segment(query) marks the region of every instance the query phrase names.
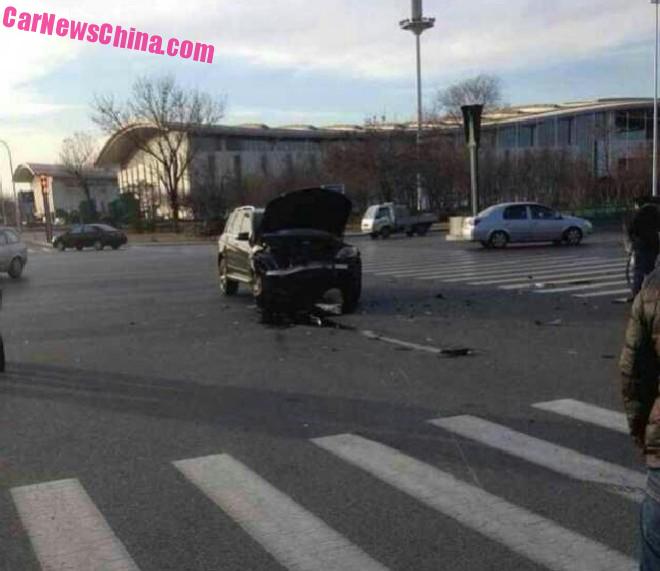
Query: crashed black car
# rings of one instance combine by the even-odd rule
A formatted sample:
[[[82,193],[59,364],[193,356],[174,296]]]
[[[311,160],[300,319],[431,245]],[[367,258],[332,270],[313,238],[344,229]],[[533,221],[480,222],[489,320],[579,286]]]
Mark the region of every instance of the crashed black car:
[[[250,286],[259,308],[266,311],[313,305],[332,289],[341,292],[341,308],[344,313],[354,312],[361,294],[361,261],[359,249],[345,243],[342,238],[352,206],[350,199],[338,192],[321,188],[311,188],[285,194],[273,200],[263,210],[246,205],[233,211],[219,240],[218,265],[220,288],[225,295],[235,295],[241,283]]]

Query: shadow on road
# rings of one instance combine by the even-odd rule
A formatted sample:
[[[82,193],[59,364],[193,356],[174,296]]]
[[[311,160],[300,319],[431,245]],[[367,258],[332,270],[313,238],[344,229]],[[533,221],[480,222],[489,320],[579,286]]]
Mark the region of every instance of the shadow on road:
[[[29,365],[10,363],[5,374],[0,375],[0,394],[52,401],[60,401],[112,411],[162,419],[168,418],[233,429],[283,436],[299,436],[303,425],[311,425],[320,433],[337,430],[394,430],[419,430],[419,423],[438,414],[437,410],[410,407],[365,399],[324,396],[302,393],[278,392],[272,388],[264,388],[203,385],[189,380],[172,380],[40,365]],[[270,382],[268,376],[264,371],[264,382]]]

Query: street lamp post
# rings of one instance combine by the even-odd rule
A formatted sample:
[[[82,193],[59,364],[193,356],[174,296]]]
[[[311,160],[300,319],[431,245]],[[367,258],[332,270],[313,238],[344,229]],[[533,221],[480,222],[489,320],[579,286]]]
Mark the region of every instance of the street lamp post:
[[[11,173],[11,179],[12,183],[13,195],[15,205],[16,221],[16,226],[20,233],[22,230],[22,223],[21,219],[20,206],[17,197],[16,188],[14,178],[14,172],[12,156],[10,148],[8,144],[4,140],[0,139],[0,143],[4,146],[8,154]]]
[[[658,152],[658,77],[659,37],[659,6],[660,0],[651,0],[651,4],[655,4],[655,38],[654,77],[654,99],[653,151],[652,196],[658,197],[658,172],[657,168]]]
[[[412,0],[412,18],[401,21],[399,26],[406,31],[410,31],[415,35],[416,41],[417,75],[417,137],[416,141],[417,149],[417,161],[418,165],[417,176],[417,206],[419,210],[425,210],[428,206],[428,199],[423,187],[421,173],[419,169],[421,154],[422,124],[423,119],[422,102],[422,84],[421,61],[421,36],[424,31],[431,28],[435,25],[435,18],[425,18],[423,15],[422,0]]]

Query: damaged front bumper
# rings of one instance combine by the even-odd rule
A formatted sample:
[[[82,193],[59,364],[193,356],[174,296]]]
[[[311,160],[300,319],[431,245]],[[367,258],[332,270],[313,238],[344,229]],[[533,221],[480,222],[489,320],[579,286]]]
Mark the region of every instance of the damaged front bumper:
[[[267,304],[285,304],[308,305],[317,301],[329,290],[335,289],[344,290],[352,285],[359,276],[361,269],[358,263],[310,263],[305,265],[279,269],[271,269],[261,273],[262,285],[262,303]]]

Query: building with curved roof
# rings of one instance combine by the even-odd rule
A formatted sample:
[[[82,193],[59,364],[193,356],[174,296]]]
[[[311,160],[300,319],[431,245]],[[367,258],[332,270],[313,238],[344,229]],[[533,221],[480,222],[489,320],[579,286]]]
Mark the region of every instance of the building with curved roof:
[[[557,104],[535,104],[502,108],[485,114],[483,118],[482,149],[492,149],[502,160],[514,159],[522,154],[545,149],[562,150],[585,157],[591,162],[594,176],[604,176],[615,170],[628,168],[629,164],[648,151],[652,133],[653,100],[641,98],[607,98]],[[199,191],[223,192],[227,182],[239,183],[251,177],[272,178],[294,171],[321,172],[325,152],[331,145],[358,140],[375,133],[415,135],[416,123],[383,123],[364,125],[335,125],[320,127],[309,125],[292,125],[277,127],[256,123],[233,126],[225,125],[204,126],[188,130],[188,144],[195,154],[195,160],[182,185],[184,194]],[[117,167],[120,192],[145,193],[157,202],[156,214],[162,216],[168,216],[167,202],[159,181],[157,165],[135,147],[136,132],[142,138],[158,137],[158,129],[148,124],[138,124],[115,134],[107,141],[96,161],[97,167]],[[460,144],[463,136],[462,124],[455,118],[447,116],[424,125],[427,140],[432,142],[435,137],[446,137]]]

